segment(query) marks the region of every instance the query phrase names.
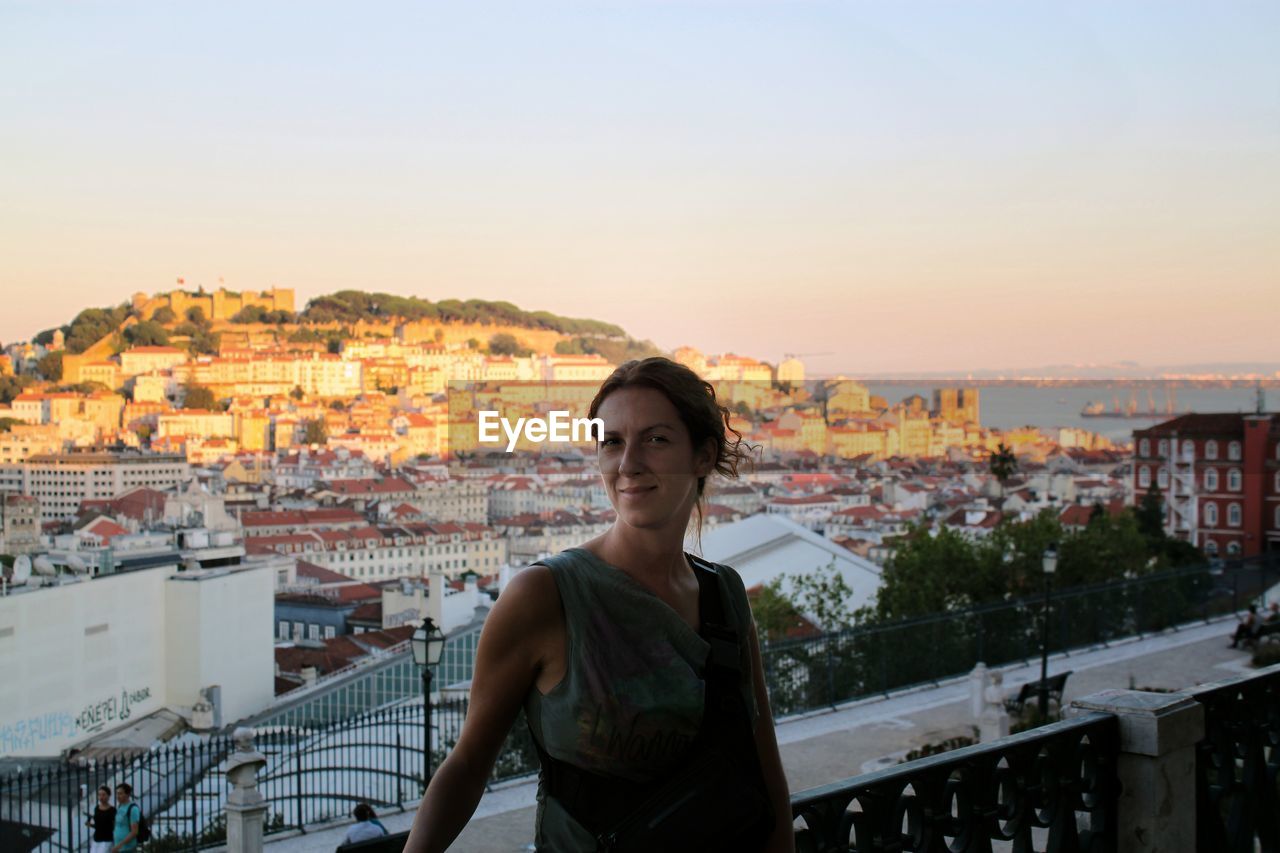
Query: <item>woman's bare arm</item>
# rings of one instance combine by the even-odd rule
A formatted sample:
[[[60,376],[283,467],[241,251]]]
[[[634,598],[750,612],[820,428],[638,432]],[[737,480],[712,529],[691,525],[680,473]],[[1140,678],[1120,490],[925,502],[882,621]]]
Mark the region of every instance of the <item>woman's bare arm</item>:
[[[765,849],[771,853],[794,853],[794,834],[789,789],[777,744],[776,737],[763,670],[757,633],[753,621],[750,637],[750,647],[755,698],[759,713],[754,726],[754,735],[761,766],[775,816],[774,831]]]
[[[419,807],[405,849],[406,853],[435,853],[446,850],[467,823],[476,808],[499,751],[525,697],[550,654],[564,654],[551,646],[562,633],[563,620],[559,596],[549,568],[534,565],[515,575],[499,597],[485,621],[478,644],[467,715],[459,740],[433,777]]]

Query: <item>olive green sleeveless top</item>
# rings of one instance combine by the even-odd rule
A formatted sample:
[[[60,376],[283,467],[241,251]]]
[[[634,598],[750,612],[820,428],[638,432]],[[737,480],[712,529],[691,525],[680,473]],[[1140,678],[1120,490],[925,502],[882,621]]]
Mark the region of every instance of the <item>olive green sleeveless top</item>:
[[[574,547],[539,562],[550,568],[562,602],[566,629],[566,672],[560,683],[545,695],[533,686],[523,702],[533,736],[551,757],[596,773],[642,782],[657,778],[685,759],[702,720],[704,692],[703,669],[711,646],[665,602],[627,574],[585,549]],[[535,840],[537,851],[595,851],[595,839],[545,791],[539,779]],[[739,634],[744,698],[754,720],[757,713],[752,689],[749,644],[752,617],[741,577],[731,568],[704,563],[716,569],[726,618]]]

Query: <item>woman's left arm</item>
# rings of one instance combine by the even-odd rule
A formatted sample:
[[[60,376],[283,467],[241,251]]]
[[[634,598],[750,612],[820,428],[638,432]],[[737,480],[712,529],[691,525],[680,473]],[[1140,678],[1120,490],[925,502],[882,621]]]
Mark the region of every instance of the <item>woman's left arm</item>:
[[[749,643],[752,667],[754,692],[758,714],[754,726],[754,736],[761,766],[775,816],[774,831],[765,849],[769,853],[794,853],[794,833],[789,789],[779,753],[762,664],[757,633],[753,620]]]

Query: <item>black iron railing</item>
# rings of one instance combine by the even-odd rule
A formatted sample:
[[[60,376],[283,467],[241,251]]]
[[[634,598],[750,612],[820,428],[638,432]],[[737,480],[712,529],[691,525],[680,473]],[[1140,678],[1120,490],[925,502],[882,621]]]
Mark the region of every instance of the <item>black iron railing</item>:
[[[1205,707],[1205,738],[1196,746],[1197,850],[1218,853],[1252,853],[1256,850],[1280,852],[1280,790],[1277,786],[1277,775],[1280,770],[1280,665],[1247,679],[1206,686],[1191,693]]]
[[[968,747],[802,792],[792,797],[793,814],[798,823],[796,843],[799,853],[989,853],[994,850],[1112,853],[1116,850],[1118,722],[1109,714],[1091,714],[985,744]]]
[[[979,660],[991,666],[1034,660],[1039,654],[1043,599],[1036,596],[887,624],[869,625],[812,638],[767,643],[761,652],[775,718],[938,681],[968,672]],[[1241,610],[1267,588],[1280,581],[1280,567],[1273,554],[1220,568],[1206,565],[1176,569],[1141,577],[1056,591],[1052,594],[1048,638],[1050,652],[1102,647],[1115,640],[1178,629],[1180,625]]]

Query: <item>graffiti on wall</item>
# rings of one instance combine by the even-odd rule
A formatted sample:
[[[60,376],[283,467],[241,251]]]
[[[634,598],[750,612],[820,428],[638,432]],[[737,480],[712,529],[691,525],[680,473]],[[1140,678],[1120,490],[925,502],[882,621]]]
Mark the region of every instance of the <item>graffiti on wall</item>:
[[[132,715],[134,706],[150,698],[151,692],[149,686],[134,690],[122,689],[119,696],[112,696],[104,700],[87,704],[75,719],[81,733],[90,734],[100,731],[109,724],[128,720]]]
[[[138,705],[152,698],[152,691],[148,685],[135,689],[124,688],[117,694],[102,700],[88,703],[76,715],[64,710],[34,715],[24,720],[0,722],[0,755],[44,754],[61,748],[66,742],[101,731],[131,718],[137,710]]]
[[[47,742],[66,739],[74,736],[77,732],[76,722],[70,713],[64,711],[48,713],[11,723],[0,724],[0,755],[5,755],[35,751]]]

